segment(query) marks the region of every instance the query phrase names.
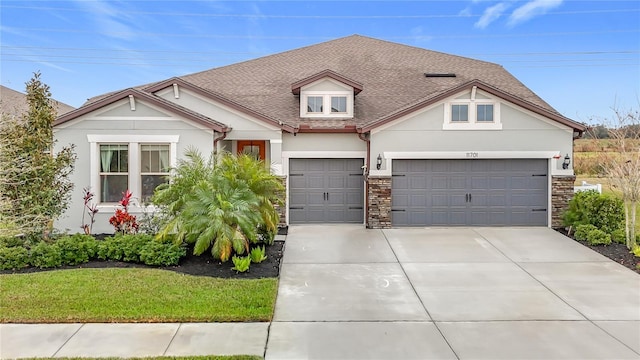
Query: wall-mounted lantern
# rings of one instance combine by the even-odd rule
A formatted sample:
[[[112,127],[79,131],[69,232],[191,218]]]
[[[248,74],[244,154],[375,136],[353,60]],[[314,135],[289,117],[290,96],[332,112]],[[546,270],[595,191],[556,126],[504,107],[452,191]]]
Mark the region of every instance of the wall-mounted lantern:
[[[377,170],[380,170],[381,168],[382,162],[382,158],[380,153],[377,158],[376,166]]]

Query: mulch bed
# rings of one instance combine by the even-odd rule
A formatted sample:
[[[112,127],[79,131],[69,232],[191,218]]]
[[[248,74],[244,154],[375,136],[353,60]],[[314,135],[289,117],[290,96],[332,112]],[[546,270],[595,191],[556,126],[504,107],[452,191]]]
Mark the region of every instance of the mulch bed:
[[[590,245],[584,241],[576,240],[573,235],[573,233],[569,234],[565,228],[560,228],[555,230],[569,237],[585,246],[634,271],[640,274],[640,269],[636,268],[639,263],[640,265],[640,258],[636,257],[627,249],[626,245],[615,243],[608,245]]]

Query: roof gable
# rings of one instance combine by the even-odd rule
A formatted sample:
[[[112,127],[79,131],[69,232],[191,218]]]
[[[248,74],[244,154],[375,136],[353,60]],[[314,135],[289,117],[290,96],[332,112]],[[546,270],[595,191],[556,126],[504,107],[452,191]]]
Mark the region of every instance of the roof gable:
[[[291,86],[292,93],[299,96],[301,88],[305,86],[326,78],[330,78],[348,86],[353,88],[355,94],[360,93],[363,89],[363,85],[355,81],[348,78],[328,69],[327,69],[315,74],[310,76],[304,79],[294,82]]]
[[[235,110],[258,119],[265,122],[283,129],[284,130],[290,132],[295,132],[294,128],[275,119],[269,117],[259,112],[249,108],[241,104],[213,91],[202,88],[182,79],[177,77],[175,77],[159,82],[145,88],[144,91],[152,93],[165,89],[176,84],[204,97],[225,105]]]
[[[388,115],[382,117],[364,126],[358,128],[358,132],[368,132],[378,127],[444,100],[465,90],[471,90],[475,87],[501,99],[517,105],[521,107],[559,123],[572,128],[581,135],[586,130],[585,126],[561,115],[556,112],[550,111],[538,105],[516,97],[497,88],[476,79],[417,102]]]
[[[218,132],[227,132],[231,130],[226,125],[209,118],[201,114],[197,113],[166,100],[145,92],[133,88],[129,88],[110,95],[92,103],[84,106],[61,116],[56,119],[53,125],[58,126],[81,116],[115,103],[131,96],[142,99],[160,108],[181,116]]]

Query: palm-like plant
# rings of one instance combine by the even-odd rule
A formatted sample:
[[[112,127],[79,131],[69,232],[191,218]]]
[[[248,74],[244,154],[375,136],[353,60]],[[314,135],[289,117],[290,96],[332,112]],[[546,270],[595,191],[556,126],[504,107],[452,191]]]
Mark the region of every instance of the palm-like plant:
[[[223,175],[235,185],[240,186],[244,184],[258,197],[259,203],[258,210],[262,219],[262,225],[269,236],[270,242],[277,231],[277,227],[279,222],[279,215],[273,204],[282,204],[282,200],[280,196],[284,191],[284,187],[277,177],[271,174],[265,167],[263,162],[257,161],[251,156],[244,154],[236,156],[227,154],[220,159],[218,164],[218,168]]]
[[[189,150],[186,154],[186,160],[180,163],[173,176],[170,184],[158,189],[152,200],[154,204],[166,208],[171,219],[161,230],[157,237],[162,238],[175,234],[178,242],[194,243],[194,254],[199,255],[211,247],[212,256],[226,262],[233,253],[243,254],[249,250],[249,244],[257,242],[259,229],[263,228],[272,234],[276,233],[279,217],[273,203],[282,201],[277,196],[285,189],[275,176],[271,175],[262,163],[246,155],[236,156],[229,154],[219,156],[216,163],[211,161],[207,163],[197,151]]]

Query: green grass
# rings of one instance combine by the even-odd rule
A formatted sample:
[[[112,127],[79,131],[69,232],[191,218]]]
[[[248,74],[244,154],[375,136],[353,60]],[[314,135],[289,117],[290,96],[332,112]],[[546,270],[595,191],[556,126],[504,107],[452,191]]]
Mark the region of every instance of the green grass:
[[[270,321],[273,313],[277,288],[277,279],[223,279],[185,275],[163,270],[149,269],[89,269],[59,270],[27,274],[0,275],[0,323],[136,322],[225,322]]]

